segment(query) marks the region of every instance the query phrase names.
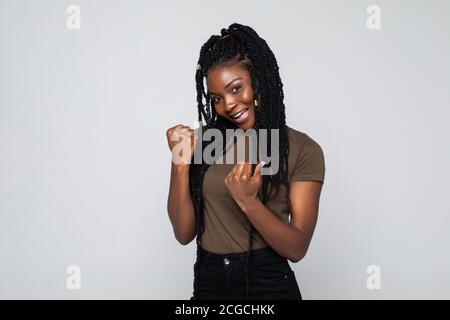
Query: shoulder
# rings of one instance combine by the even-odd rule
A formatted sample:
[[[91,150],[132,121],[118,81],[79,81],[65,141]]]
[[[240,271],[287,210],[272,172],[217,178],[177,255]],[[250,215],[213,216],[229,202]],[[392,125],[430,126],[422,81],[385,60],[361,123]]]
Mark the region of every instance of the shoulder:
[[[290,149],[299,152],[303,151],[318,152],[324,152],[319,144],[319,143],[307,134],[298,130],[294,129],[290,127],[286,126],[287,128],[287,133],[289,145]]]
[[[315,180],[324,181],[325,169],[325,164],[324,153],[321,146],[317,141],[307,134],[298,130],[288,127],[287,128],[287,133],[289,146],[288,163],[288,173],[291,180]]]

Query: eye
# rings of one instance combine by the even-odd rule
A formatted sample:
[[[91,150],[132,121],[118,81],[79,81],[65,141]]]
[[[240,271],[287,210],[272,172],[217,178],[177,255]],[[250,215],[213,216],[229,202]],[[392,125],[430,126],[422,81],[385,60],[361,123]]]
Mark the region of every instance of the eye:
[[[212,98],[211,96],[211,100],[215,103],[221,102],[220,101],[220,97],[216,96],[213,96]]]
[[[242,86],[238,85],[234,87],[233,88],[232,92],[235,93],[236,93],[240,92],[241,88],[241,87]]]

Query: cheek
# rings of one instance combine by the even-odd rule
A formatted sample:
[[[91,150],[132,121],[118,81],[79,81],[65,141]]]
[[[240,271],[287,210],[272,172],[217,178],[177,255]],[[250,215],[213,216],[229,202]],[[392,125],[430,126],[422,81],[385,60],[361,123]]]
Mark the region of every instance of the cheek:
[[[222,116],[224,113],[223,109],[224,111],[224,109],[222,105],[223,104],[215,104],[214,107],[216,113]]]
[[[241,92],[240,99],[242,102],[249,103],[253,100],[253,95],[251,90],[245,90]]]

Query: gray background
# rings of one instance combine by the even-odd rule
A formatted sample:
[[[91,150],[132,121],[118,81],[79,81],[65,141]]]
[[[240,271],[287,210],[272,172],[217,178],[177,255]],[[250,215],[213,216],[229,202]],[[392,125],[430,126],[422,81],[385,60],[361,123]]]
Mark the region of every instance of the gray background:
[[[284,86],[287,124],[313,137],[323,148],[326,160],[326,180],[322,194],[318,224],[307,257],[293,265],[304,299],[385,299],[450,298],[449,205],[450,158],[449,143],[450,26],[448,1],[154,1],[12,1],[0,0],[0,298],[123,299],[188,299],[191,295],[196,242],[183,247],[175,240],[166,209],[171,157],[165,135],[166,129],[180,123],[193,126],[196,117],[194,73],[200,47],[211,36],[234,21],[250,25],[267,41],[277,57]],[[66,268],[73,264],[81,266],[81,290],[66,289]],[[381,8],[381,31],[366,29],[367,7],[373,3]],[[67,8],[71,3],[81,7],[81,30],[66,29]],[[374,264],[381,268],[381,290],[368,290],[366,268]]]

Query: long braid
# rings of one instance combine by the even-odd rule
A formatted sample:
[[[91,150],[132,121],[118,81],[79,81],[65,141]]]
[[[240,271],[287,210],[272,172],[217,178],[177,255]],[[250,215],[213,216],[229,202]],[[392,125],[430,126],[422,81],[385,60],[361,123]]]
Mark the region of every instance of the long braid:
[[[277,174],[262,176],[262,202],[265,203],[272,196],[272,188],[276,189],[275,194],[277,194],[281,183],[285,184],[289,188],[287,180],[287,164],[289,149],[285,117],[283,86],[279,74],[279,68],[275,57],[264,39],[260,38],[252,28],[234,22],[226,29],[221,29],[221,35],[214,35],[201,47],[195,79],[196,81],[198,112],[198,122],[205,118],[206,124],[205,129],[214,128],[219,129],[225,138],[227,128],[236,129],[240,127],[216,113],[213,102],[205,92],[204,80],[209,69],[220,63],[228,62],[237,58],[248,70],[251,77],[253,92],[261,105],[255,110],[255,129],[267,129],[267,147],[268,157],[272,154],[271,145],[271,129],[278,129],[280,139],[278,152],[280,165]],[[209,166],[202,157],[202,164],[191,164],[189,182],[190,190],[195,212],[195,227],[197,247],[197,256],[194,268],[195,275],[194,288],[198,288],[198,274],[201,262],[200,248],[201,236],[204,230],[203,194],[202,190],[204,176]],[[253,250],[254,227],[250,222],[249,235],[249,250],[245,257],[245,266],[246,298],[249,298],[249,285],[248,268]],[[204,149],[209,143],[201,141],[202,155]],[[223,152],[228,141],[224,140]]]

